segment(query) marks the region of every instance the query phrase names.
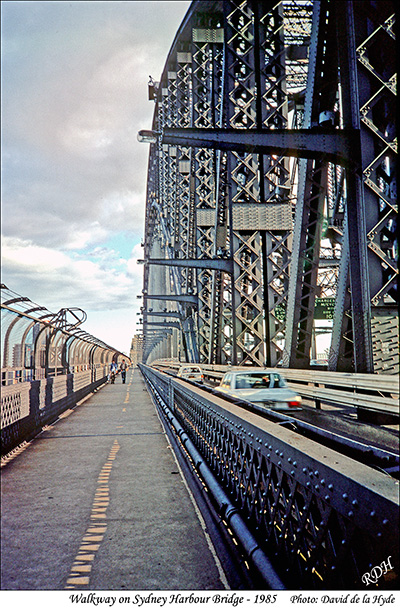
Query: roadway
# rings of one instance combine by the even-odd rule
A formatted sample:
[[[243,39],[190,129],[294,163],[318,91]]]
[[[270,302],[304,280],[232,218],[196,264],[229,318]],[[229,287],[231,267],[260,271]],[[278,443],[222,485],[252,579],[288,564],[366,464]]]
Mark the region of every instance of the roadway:
[[[108,384],[72,411],[67,411],[59,421],[44,431],[26,447],[4,461],[1,472],[2,510],[1,586],[3,590],[51,590],[74,589],[84,590],[165,589],[225,589],[227,584],[202,519],[186,485],[139,371],[128,371],[127,383],[123,386],[119,376],[115,385]]]
[[[340,443],[348,447],[340,448],[338,443],[336,448],[350,455],[348,448],[350,444],[358,451],[358,446],[365,455],[367,448],[377,449],[377,453],[381,452],[381,457],[371,456],[367,453],[367,457],[359,456],[360,461],[380,469],[391,470],[395,476],[399,477],[399,468],[397,464],[393,470],[393,458],[397,458],[398,463],[400,426],[398,423],[390,424],[376,424],[359,420],[356,408],[350,405],[321,403],[320,408],[317,409],[313,401],[307,398],[302,398],[302,410],[288,410],[271,412],[268,408],[263,412],[258,409],[256,413],[282,424],[285,419],[302,422],[327,432],[336,436]],[[392,463],[387,469],[381,458],[386,452],[391,454],[390,458]],[[209,389],[214,389],[217,384],[206,379],[202,384]],[[311,438],[320,442],[325,443],[324,437],[319,439],[314,433]],[[214,393],[223,399],[223,393]],[[297,428],[297,432],[304,432],[304,429]],[[355,451],[351,450],[352,456],[356,457]],[[175,370],[171,370],[172,375],[176,375]],[[198,388],[203,385],[197,384]]]
[[[294,421],[301,421],[318,428],[333,434],[346,443],[347,438],[356,445],[367,446],[399,456],[399,424],[381,425],[359,421],[354,407],[333,405],[323,403],[318,410],[310,399],[302,399],[302,410],[291,410],[277,411],[278,416],[274,416],[275,412],[272,412],[272,418],[276,418],[276,422],[279,424],[279,414]],[[382,463],[378,460],[375,465],[381,469]],[[269,413],[267,409],[264,416],[269,417]],[[369,458],[364,462],[371,462]],[[316,435],[312,439],[317,440]],[[320,441],[324,442],[323,437]],[[398,467],[396,475],[398,476]]]
[[[381,425],[360,421],[357,414],[352,406],[334,406],[327,404],[321,404],[321,409],[316,409],[312,403],[303,401],[301,411],[291,413],[298,432],[305,433],[312,439],[332,448],[339,452],[395,478],[400,479],[399,452],[399,424]],[[304,423],[311,429],[315,428],[320,430],[309,433]]]
[[[377,424],[358,420],[357,409],[351,405],[341,404],[321,403],[319,409],[311,399],[302,397],[302,410],[283,410],[278,412],[293,419],[308,423],[355,441],[364,443],[385,450],[399,454],[400,423],[387,424]],[[219,383],[218,379],[213,381],[205,379],[203,385],[214,390]],[[171,370],[172,375],[176,375],[176,372]],[[218,393],[218,396],[223,397],[223,393]],[[284,372],[278,371],[284,376]],[[268,415],[268,409],[265,414]]]
[[[358,420],[356,408],[352,406],[321,403],[320,409],[317,409],[313,401],[303,397],[301,410],[286,410],[278,412],[293,419],[299,420],[336,434],[342,437],[374,447],[389,451],[395,454],[399,454],[399,443],[400,427],[399,423],[389,424],[375,424]],[[219,381],[212,381],[205,379],[203,385],[211,389],[215,388]],[[176,371],[172,367],[169,371],[170,375],[176,376]],[[217,395],[223,397],[222,392]],[[268,409],[264,415],[268,415]]]
[[[371,423],[362,422],[357,420],[357,414],[353,407],[340,406],[332,406],[327,404],[323,404],[320,409],[316,409],[310,400],[303,400],[302,405],[303,410],[289,413],[293,418],[307,422],[326,429],[357,441],[367,443],[372,446],[398,453],[399,447],[399,424],[387,425],[375,425]]]

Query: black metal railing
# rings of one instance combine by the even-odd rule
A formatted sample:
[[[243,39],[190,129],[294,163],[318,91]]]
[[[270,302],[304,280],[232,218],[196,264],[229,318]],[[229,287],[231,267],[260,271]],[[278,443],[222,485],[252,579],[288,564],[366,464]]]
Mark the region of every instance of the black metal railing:
[[[375,588],[395,588],[398,581],[398,484],[395,479],[303,437],[296,436],[291,431],[243,409],[197,389],[184,381],[175,379],[142,364],[140,368],[152,390],[171,410],[246,523],[248,529],[271,562],[287,588],[306,589],[366,589],[364,576],[377,565],[385,574],[375,581]]]

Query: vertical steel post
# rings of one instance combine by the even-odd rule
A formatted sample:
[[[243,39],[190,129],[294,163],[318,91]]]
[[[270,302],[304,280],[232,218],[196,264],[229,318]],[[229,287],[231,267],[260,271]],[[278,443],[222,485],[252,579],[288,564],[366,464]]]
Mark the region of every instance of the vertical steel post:
[[[343,255],[349,259],[351,297],[354,350],[354,371],[360,373],[373,372],[372,340],[371,335],[371,316],[366,228],[364,191],[361,173],[360,159],[361,155],[361,141],[358,135],[357,141],[352,140],[357,167],[348,169],[346,173],[347,207],[347,237],[344,245],[350,248],[351,256],[345,250]],[[339,64],[341,84],[343,127],[350,127],[360,134],[360,124],[358,82],[353,6],[352,0],[346,2],[342,9],[336,12]],[[341,281],[346,281],[345,275],[341,275]]]

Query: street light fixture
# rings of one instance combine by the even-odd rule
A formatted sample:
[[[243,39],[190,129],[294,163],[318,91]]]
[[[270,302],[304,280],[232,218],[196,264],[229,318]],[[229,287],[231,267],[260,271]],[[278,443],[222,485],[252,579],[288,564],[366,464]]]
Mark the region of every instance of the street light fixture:
[[[146,130],[142,130],[137,133],[137,138],[140,143],[148,143],[153,144],[157,143],[157,140],[160,134],[160,133],[156,131]]]

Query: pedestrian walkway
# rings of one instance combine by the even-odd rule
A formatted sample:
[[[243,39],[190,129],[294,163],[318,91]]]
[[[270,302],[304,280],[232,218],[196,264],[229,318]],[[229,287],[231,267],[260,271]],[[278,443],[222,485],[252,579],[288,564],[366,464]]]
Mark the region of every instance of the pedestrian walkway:
[[[2,546],[1,589],[6,590],[54,590],[69,589],[92,590],[205,590],[226,588],[224,577],[200,515],[181,475],[154,406],[147,391],[139,370],[128,371],[126,384],[122,384],[119,375],[114,385],[108,384],[74,410],[66,412],[61,420],[46,430],[21,453],[2,468]]]

